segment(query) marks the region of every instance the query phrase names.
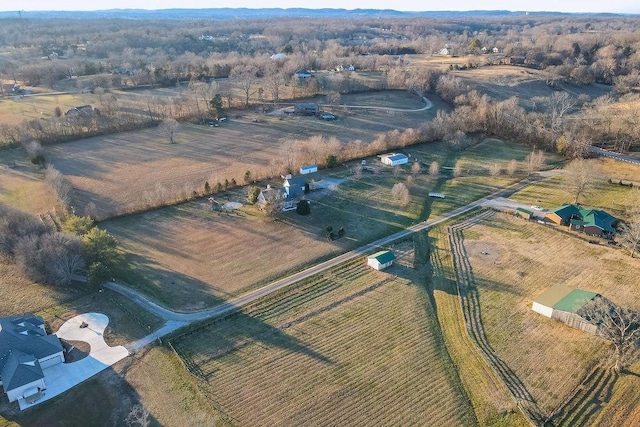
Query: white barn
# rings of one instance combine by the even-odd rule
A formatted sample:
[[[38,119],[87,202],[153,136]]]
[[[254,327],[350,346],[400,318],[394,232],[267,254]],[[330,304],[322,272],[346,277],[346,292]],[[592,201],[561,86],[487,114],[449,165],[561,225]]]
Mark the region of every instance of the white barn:
[[[381,156],[380,158],[382,163],[389,166],[394,166],[398,165],[407,164],[408,162],[408,158],[406,155],[402,154],[394,153],[389,153],[391,154],[386,154]]]

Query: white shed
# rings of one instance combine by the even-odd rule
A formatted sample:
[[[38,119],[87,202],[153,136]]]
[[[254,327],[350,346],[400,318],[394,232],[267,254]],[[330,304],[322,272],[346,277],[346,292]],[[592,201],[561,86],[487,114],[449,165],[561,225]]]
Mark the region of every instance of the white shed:
[[[301,167],[299,171],[301,175],[302,174],[306,174],[313,173],[318,171],[318,167],[317,164],[313,164],[311,165],[306,165]]]
[[[367,264],[371,267],[377,270],[382,270],[386,268],[391,266],[396,258],[394,254],[390,251],[381,251],[370,255],[367,259]]]

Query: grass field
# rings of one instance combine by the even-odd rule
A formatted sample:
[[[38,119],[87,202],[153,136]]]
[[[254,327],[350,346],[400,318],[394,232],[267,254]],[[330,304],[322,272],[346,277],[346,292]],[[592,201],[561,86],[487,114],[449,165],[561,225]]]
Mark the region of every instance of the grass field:
[[[211,399],[235,424],[244,425],[392,425],[420,424],[427,420],[435,425],[473,425],[475,421],[472,410],[443,343],[426,290],[413,270],[404,266],[393,267],[388,273],[375,272],[367,267],[362,258],[262,302],[194,333],[174,339],[173,344],[191,370],[207,381]]]
[[[404,113],[382,110],[355,111],[338,117],[337,121],[327,122],[311,117],[261,115],[258,122],[253,121],[255,115],[234,116],[218,128],[183,123],[175,136],[177,144],[172,144],[155,128],[90,138],[46,147],[45,157],[69,179],[75,190],[72,195],[73,203],[81,212],[90,201],[95,204],[101,218],[142,208],[149,204],[150,193],[156,194],[164,189],[172,193],[201,191],[207,179],[211,185],[233,179],[240,183],[248,169],[256,179],[270,175],[270,162],[285,155],[281,144],[288,139],[304,139],[314,135],[334,136],[343,141],[355,140],[372,141],[379,132],[418,126],[435,115],[435,109],[425,111]],[[401,105],[418,108],[423,105],[419,99],[401,91],[387,91],[382,93],[349,96],[349,102],[359,102],[382,105],[386,102],[394,106]]]
[[[482,311],[482,321],[488,338],[494,350],[509,366],[526,386],[543,412],[550,414],[580,381],[589,367],[606,353],[607,344],[599,339],[534,313],[530,308],[533,299],[552,285],[561,283],[566,285],[595,291],[616,302],[636,310],[640,309],[640,301],[633,296],[637,293],[635,274],[639,260],[630,258],[618,249],[593,245],[558,232],[554,228],[526,222],[520,219],[499,214],[464,231],[464,246],[479,294]]]
[[[22,149],[7,149],[2,151],[0,158],[0,201],[24,211],[36,214],[45,212],[56,206],[57,202],[51,191],[43,182],[41,172],[32,164],[27,159]]]
[[[534,106],[531,97],[549,97],[554,93],[553,89],[546,84],[546,79],[554,79],[547,71],[528,68],[505,65],[496,65],[452,72],[464,84],[499,101],[514,97],[519,98],[519,104],[526,109],[530,109]],[[582,94],[586,94],[592,99],[611,93],[611,86],[598,84],[584,85],[579,85],[563,82],[560,87],[574,98]]]
[[[391,189],[396,182],[406,182],[410,169],[408,165],[400,174],[394,174],[390,168],[376,166],[376,173],[364,173],[359,176],[351,175],[345,170],[322,172],[319,177],[334,171],[336,178],[347,179],[325,197],[312,201],[312,214],[304,217],[291,212],[284,215],[284,222],[272,222],[253,209],[245,206],[238,215],[222,215],[210,212],[207,203],[201,200],[131,216],[106,221],[101,224],[118,239],[129,256],[131,268],[121,274],[123,280],[164,304],[181,309],[196,309],[203,308],[246,290],[331,256],[362,245],[428,218],[433,218],[457,207],[470,203],[520,179],[516,177],[473,175],[452,179],[431,177],[423,173],[414,177],[409,189],[411,198],[405,207],[391,196]],[[490,140],[466,151],[445,155],[443,144],[428,144],[406,150],[425,164],[435,158],[451,161],[458,159],[471,163],[475,157],[481,158],[495,140]],[[503,155],[519,159],[525,155],[526,149],[501,143]],[[328,226],[345,229],[347,237],[331,242],[327,241],[325,231]],[[244,196],[240,191],[221,196],[222,200],[242,201]],[[430,191],[442,191],[448,196],[444,199],[434,199],[427,196]],[[251,261],[247,265],[247,253],[251,253]]]
[[[8,259],[0,256],[0,296],[0,312],[3,316],[16,315],[32,312],[36,312],[63,303],[69,303],[85,293],[70,287],[58,287],[39,284],[26,279],[22,273],[16,265]]]
[[[631,187],[618,185],[619,180],[626,182],[640,178],[640,166],[609,160],[596,159],[590,161],[602,167],[602,179],[597,180],[594,188],[580,198],[580,202],[585,205],[604,210],[618,217],[624,218],[625,210],[629,202],[629,195]],[[510,197],[515,200],[527,203],[534,203],[548,209],[559,206],[565,203],[573,203],[576,195],[567,191],[565,185],[565,178],[561,175],[545,179],[526,188]],[[612,179],[613,183],[609,183],[607,179]]]
[[[480,425],[525,426],[529,424],[515,404],[500,379],[483,358],[469,338],[466,328],[455,281],[454,267],[445,226],[440,226],[429,230],[424,243],[429,247],[429,258],[432,271],[429,283],[435,304],[438,321],[447,347],[457,369],[462,382],[471,400],[475,413]]]

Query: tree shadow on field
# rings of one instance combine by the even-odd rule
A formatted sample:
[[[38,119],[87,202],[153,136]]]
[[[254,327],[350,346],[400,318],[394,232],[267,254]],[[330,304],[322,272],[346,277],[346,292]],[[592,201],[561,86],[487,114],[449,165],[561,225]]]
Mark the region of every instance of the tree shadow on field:
[[[204,321],[199,324],[192,326],[186,331],[170,339],[171,343],[192,373],[208,382],[225,365],[249,364],[257,357],[264,357],[264,355],[256,356],[256,352],[266,352],[275,349],[306,356],[320,363],[334,365],[334,361],[313,349],[301,340],[287,333],[284,329],[293,328],[295,321],[283,325],[273,326],[254,316],[238,311],[225,318]]]
[[[185,274],[164,268],[142,255],[128,253],[122,266],[113,273],[118,282],[123,282],[162,305],[174,310],[189,312],[209,308],[225,302],[219,295],[224,294],[220,289]]]
[[[4,395],[0,404],[3,409],[3,417],[20,425],[29,426],[44,425],[58,427],[88,425],[127,425],[126,420],[133,408],[138,407],[141,411],[141,420],[145,419],[149,423],[140,425],[160,425],[158,421],[142,404],[142,398],[124,377],[125,373],[121,369],[111,366],[86,381],[51,399],[43,402],[25,411],[20,411],[16,403],[9,404]],[[128,358],[122,363],[130,363]]]
[[[463,149],[456,149],[450,148],[443,160],[441,167],[449,167],[453,168],[461,155],[467,147]],[[426,196],[419,218],[420,221],[426,221],[431,217],[433,202],[440,199]],[[445,174],[441,172],[433,186],[429,191],[430,192],[441,193],[447,182],[452,178],[448,172]]]

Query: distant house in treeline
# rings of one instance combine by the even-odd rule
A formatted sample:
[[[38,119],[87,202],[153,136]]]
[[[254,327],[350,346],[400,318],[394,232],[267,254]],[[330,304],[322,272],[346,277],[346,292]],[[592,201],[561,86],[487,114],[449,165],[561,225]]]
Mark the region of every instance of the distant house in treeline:
[[[309,71],[305,69],[306,70],[299,70],[295,72],[295,76],[300,79],[307,79],[313,77],[313,74]]]
[[[77,106],[70,109],[65,113],[66,116],[71,117],[88,117],[95,114],[97,115],[99,114],[99,110],[90,105],[84,105],[80,106]]]
[[[318,114],[319,108],[317,103],[296,103],[298,104],[294,104],[294,114],[303,115],[314,115]]]

